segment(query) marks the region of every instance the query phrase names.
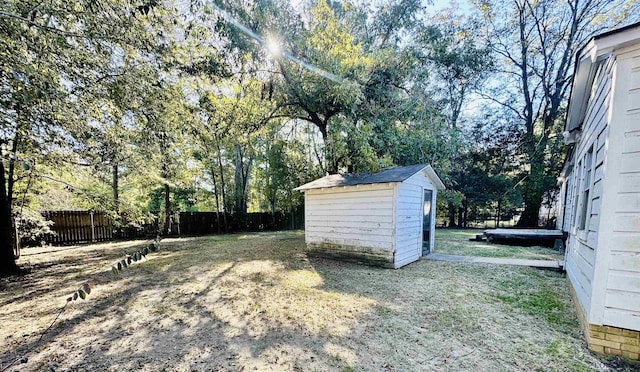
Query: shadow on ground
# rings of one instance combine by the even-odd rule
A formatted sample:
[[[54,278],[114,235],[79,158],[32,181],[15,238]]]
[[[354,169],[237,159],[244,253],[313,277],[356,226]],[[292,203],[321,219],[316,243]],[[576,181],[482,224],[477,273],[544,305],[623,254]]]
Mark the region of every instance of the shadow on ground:
[[[160,251],[116,278],[107,270],[126,249],[134,249],[139,243],[86,247],[33,258],[31,274],[3,285],[2,316],[12,320],[2,332],[19,334],[2,344],[2,364],[36,346],[27,363],[14,366],[16,370],[123,370],[352,370],[474,370],[570,369],[590,368],[595,362],[584,349],[574,315],[563,306],[570,300],[562,277],[554,273],[533,274],[526,268],[500,268],[420,261],[399,270],[380,269],[320,259],[310,259],[305,255],[303,237],[298,233],[265,233],[163,240]],[[526,290],[515,284],[529,281],[547,283],[563,304],[557,310],[570,313],[568,322],[555,322],[526,312],[518,303],[499,298],[504,291],[516,286],[526,298]],[[96,285],[88,301],[73,303],[38,346],[37,331],[45,328],[65,296],[86,279]],[[21,328],[23,322],[33,322],[33,327]]]

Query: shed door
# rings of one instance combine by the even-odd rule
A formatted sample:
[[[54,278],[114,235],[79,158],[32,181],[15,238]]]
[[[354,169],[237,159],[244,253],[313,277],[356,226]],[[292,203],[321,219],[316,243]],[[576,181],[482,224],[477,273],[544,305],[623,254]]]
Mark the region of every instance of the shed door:
[[[432,210],[433,212],[432,203],[432,196],[433,192],[430,190],[424,190],[423,218],[423,228],[422,251],[423,256],[431,252],[431,228]]]

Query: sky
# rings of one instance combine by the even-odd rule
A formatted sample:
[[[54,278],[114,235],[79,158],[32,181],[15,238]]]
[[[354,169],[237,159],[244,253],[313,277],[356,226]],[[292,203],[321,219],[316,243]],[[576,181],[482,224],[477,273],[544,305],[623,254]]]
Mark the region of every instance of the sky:
[[[433,11],[437,11],[446,8],[451,7],[452,4],[454,4],[462,10],[466,10],[470,9],[470,4],[468,0],[434,0],[432,5],[427,5],[427,9]]]
[[[462,9],[470,9],[470,4],[468,0],[433,0],[431,1],[423,1],[425,5],[430,12],[438,11],[442,9],[450,7],[451,4],[454,3]],[[295,8],[300,7],[305,0],[290,0],[290,4]],[[361,2],[364,0],[355,0],[355,2]]]

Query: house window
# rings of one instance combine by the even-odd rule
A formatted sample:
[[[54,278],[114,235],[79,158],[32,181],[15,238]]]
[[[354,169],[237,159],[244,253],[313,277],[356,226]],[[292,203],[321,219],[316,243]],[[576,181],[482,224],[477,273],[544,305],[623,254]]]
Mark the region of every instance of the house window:
[[[580,230],[584,230],[589,227],[587,225],[591,203],[590,191],[592,184],[592,180],[593,146],[591,146],[585,156],[584,167],[584,175],[583,184],[582,201],[580,217]]]
[[[579,190],[578,190],[580,183],[581,177],[583,173],[582,170],[582,161],[579,161],[577,167],[577,173],[572,186],[576,189],[572,192],[573,196],[573,209],[571,217],[572,227],[577,225],[578,222],[577,217],[578,206],[580,201],[579,198]]]

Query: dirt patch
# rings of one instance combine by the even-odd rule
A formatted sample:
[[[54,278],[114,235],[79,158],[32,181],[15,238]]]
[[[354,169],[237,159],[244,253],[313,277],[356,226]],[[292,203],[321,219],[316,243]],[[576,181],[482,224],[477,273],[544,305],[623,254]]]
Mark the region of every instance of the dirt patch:
[[[80,371],[111,370],[173,371],[300,370],[336,371],[479,370],[589,370],[605,367],[587,352],[570,300],[565,278],[560,274],[519,267],[420,261],[395,271],[305,256],[303,235],[299,233],[269,233],[163,240],[160,250],[115,278],[108,270],[121,254],[144,242],[93,245],[39,254],[26,253],[19,263],[33,268],[29,276],[3,281],[0,340],[0,359],[4,365],[31,345],[64,304],[65,297],[86,279],[95,285],[88,301],[72,303],[25,363],[14,365],[10,370],[26,371],[47,369]],[[519,283],[545,289],[543,294],[528,290]],[[510,297],[517,290],[517,300]]]

